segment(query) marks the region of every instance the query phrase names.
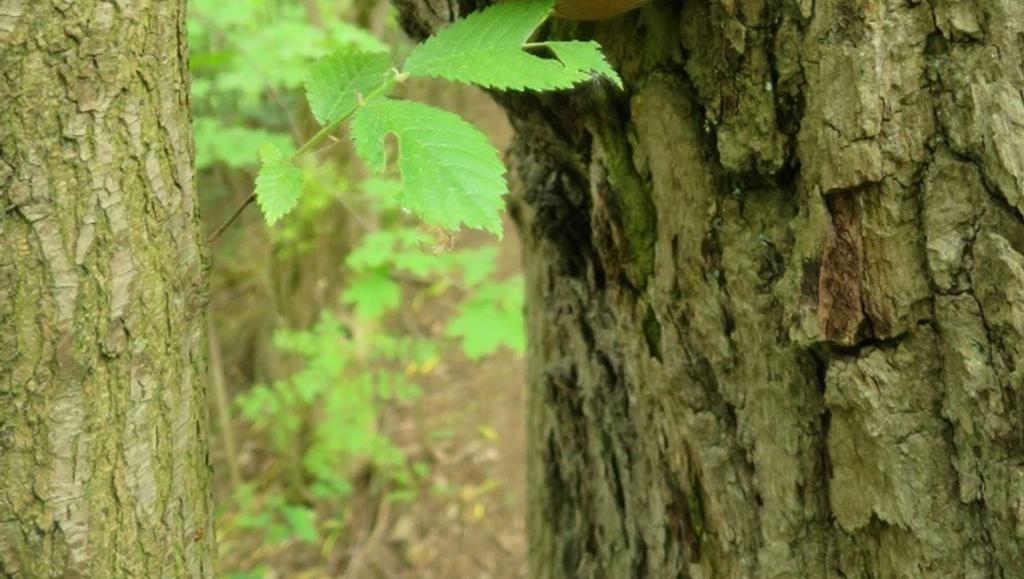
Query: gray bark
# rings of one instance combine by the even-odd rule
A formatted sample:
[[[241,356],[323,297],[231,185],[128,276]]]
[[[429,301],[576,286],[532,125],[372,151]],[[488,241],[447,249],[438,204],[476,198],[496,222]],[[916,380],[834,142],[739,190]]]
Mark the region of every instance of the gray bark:
[[[199,577],[212,575],[213,540],[205,396],[205,262],[196,211],[184,22],[185,1],[0,0],[0,445],[0,577]]]
[[[500,95],[520,135],[513,156],[521,192],[512,205],[523,232],[529,296],[531,577],[1020,577],[1024,564],[1024,318],[1024,4],[1016,0],[667,0],[622,18],[592,26],[557,23],[546,34],[595,37],[605,45],[628,84],[624,93],[602,84],[555,96]],[[435,0],[398,0],[408,30],[421,34],[471,6]]]

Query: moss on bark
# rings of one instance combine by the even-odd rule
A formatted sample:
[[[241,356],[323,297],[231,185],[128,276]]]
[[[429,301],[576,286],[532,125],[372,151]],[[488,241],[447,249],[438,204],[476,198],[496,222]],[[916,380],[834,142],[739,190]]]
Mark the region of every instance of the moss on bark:
[[[205,397],[205,267],[194,193],[183,0],[130,2],[34,0],[8,0],[0,5],[0,281],[0,575],[18,577],[196,577],[212,575],[213,541]]]

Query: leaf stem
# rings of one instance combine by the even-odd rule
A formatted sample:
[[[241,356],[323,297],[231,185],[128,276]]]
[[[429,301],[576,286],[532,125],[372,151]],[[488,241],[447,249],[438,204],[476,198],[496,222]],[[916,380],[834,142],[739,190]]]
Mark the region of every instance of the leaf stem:
[[[221,235],[236,221],[247,207],[256,201],[256,195],[253,191],[232,214],[207,240],[207,244],[211,245],[218,240]]]
[[[361,108],[368,102],[377,97],[390,91],[393,87],[395,83],[396,78],[391,78],[384,83],[364,98],[360,98],[357,107],[350,112],[325,126],[295,152],[289,159],[294,161],[317,146]]]
[[[303,155],[309,152],[326,139],[358,110],[374,99],[390,92],[396,83],[404,80],[408,76],[393,69],[393,76],[371,92],[364,98],[359,98],[357,107],[345,115],[323,127],[311,138],[298,149],[294,154],[289,157],[289,161],[293,162]],[[252,192],[232,214],[207,240],[207,244],[213,244],[238,219],[245,209],[256,201],[256,193]]]

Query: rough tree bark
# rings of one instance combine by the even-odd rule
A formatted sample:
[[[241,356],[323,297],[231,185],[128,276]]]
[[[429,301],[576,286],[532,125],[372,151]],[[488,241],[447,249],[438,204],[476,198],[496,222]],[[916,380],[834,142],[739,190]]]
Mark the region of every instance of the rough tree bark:
[[[0,0],[0,445],[0,577],[211,577],[213,542],[205,398],[205,264],[195,208],[183,0],[106,1],[102,0]]]
[[[602,86],[551,97],[502,96],[520,135],[512,156],[522,187],[514,206],[525,242],[530,336],[530,535],[532,577],[1020,577],[1024,565],[1024,294],[1024,3],[1016,0],[669,0],[591,28],[561,22],[547,33],[597,37],[629,83],[625,93]],[[421,35],[470,5],[442,0],[399,0],[409,31]]]

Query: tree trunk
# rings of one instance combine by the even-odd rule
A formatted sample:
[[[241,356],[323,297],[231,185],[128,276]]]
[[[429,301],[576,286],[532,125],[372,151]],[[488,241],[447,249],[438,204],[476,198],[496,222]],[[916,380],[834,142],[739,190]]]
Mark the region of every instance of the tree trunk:
[[[205,396],[205,262],[195,206],[183,0],[100,1],[0,0],[0,363],[0,577],[211,577],[213,544]]]
[[[530,575],[536,579],[656,577],[1019,577],[1024,566],[1024,113],[1024,4],[1017,0],[666,0],[622,18],[592,26],[558,23],[547,31],[556,36],[594,36],[604,44],[629,85],[623,93],[603,84],[556,96],[502,95],[520,137],[512,156],[520,184],[514,209],[525,239],[530,340]],[[445,0],[398,1],[409,30],[422,34],[450,16]]]

